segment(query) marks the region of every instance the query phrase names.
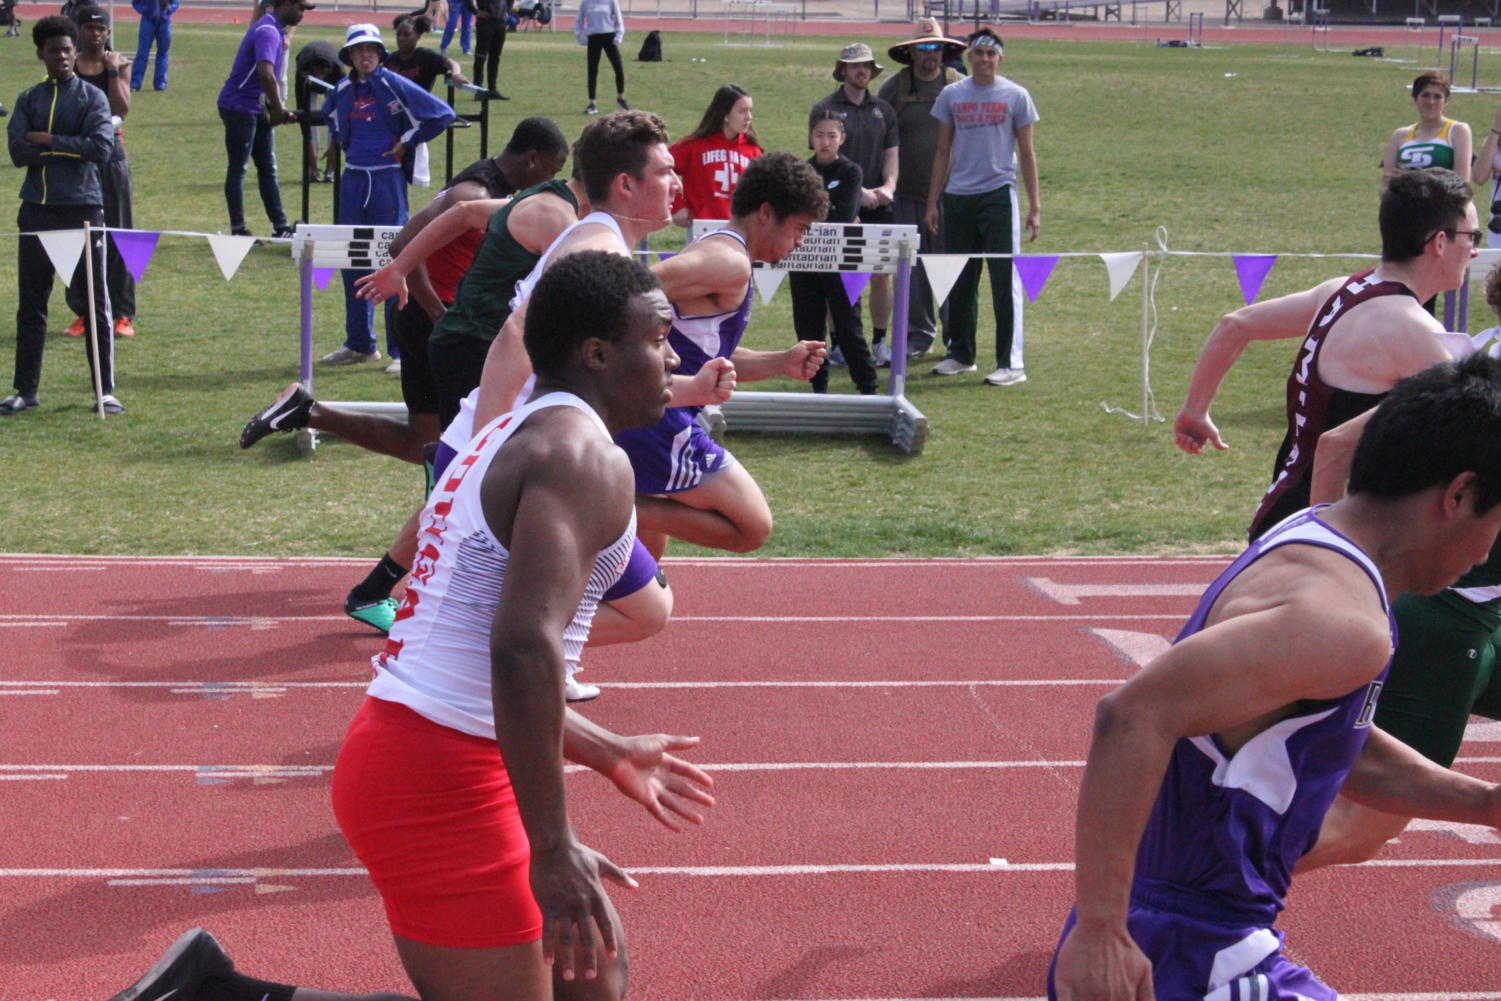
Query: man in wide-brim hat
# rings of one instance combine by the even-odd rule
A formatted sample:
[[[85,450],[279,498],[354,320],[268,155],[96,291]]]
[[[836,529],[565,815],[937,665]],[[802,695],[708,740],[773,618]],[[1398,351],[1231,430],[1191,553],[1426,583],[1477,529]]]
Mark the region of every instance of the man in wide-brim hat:
[[[888,56],[892,61],[908,66],[916,65],[919,53],[937,53],[940,64],[948,64],[962,59],[966,47],[964,42],[944,36],[940,32],[936,18],[924,17],[916,22],[914,38],[894,44],[888,50]]]
[[[898,178],[898,133],[895,109],[868,89],[871,82],[885,70],[875,59],[872,49],[866,43],[852,43],[841,50],[831,75],[841,86],[814,105],[814,112],[834,116],[845,123],[846,140],[841,153],[860,166],[863,173],[859,222],[871,224],[891,224],[894,220],[892,205]],[[877,360],[889,359],[889,346],[883,343],[891,312],[891,283],[888,275],[874,275],[870,284],[870,319]]]
[[[899,138],[899,178],[893,201],[894,221],[898,224],[919,226],[921,253],[943,253],[939,234],[923,226],[940,124],[931,112],[941,90],[960,79],[960,73],[944,64],[963,57],[964,43],[941,36],[936,20],[927,16],[916,22],[916,37],[892,46],[888,51],[892,61],[902,65],[883,85],[878,96],[892,105],[897,115]],[[919,262],[912,274],[908,311],[908,357],[918,357],[927,353],[937,339],[938,329],[932,294],[924,266]]]

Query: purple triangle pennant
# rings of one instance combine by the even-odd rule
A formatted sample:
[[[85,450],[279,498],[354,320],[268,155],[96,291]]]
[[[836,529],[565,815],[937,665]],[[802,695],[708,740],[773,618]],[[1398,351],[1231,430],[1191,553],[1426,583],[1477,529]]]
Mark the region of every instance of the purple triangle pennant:
[[[1264,282],[1277,259],[1277,255],[1233,255],[1233,261],[1246,304],[1250,305],[1256,298]]]
[[[318,268],[316,267],[312,269],[312,278],[315,285],[320,291],[326,289],[330,281],[337,269],[331,268]]]
[[[1034,302],[1046,284],[1052,271],[1060,259],[1057,255],[1026,255],[1013,258],[1013,262],[1029,301]]]
[[[872,273],[856,272],[841,272],[840,277],[850,302],[851,306],[857,306],[865,288],[869,283],[872,277]]]
[[[669,252],[664,251],[658,252],[659,260],[661,261],[665,261],[676,255],[676,252]]]
[[[141,282],[160,236],[158,232],[112,230],[110,234],[118,253],[135,282]]]

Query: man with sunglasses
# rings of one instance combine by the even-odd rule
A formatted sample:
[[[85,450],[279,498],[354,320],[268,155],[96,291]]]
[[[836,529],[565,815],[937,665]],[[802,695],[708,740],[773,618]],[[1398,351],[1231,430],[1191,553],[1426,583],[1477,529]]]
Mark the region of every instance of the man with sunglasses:
[[[1321,283],[1311,289],[1248,306],[1223,316],[1202,348],[1174,428],[1178,448],[1199,455],[1207,444],[1228,450],[1208,412],[1222,379],[1251,341],[1302,338],[1287,384],[1287,432],[1275,461],[1273,481],[1251,521],[1249,537],[1253,540],[1289,515],[1308,506],[1315,450],[1320,435],[1373,408],[1398,381],[1451,356],[1442,340],[1443,326],[1421,306],[1429,297],[1460,287],[1481,233],[1469,185],[1449,170],[1431,168],[1400,173],[1382,194],[1379,213],[1383,257],[1376,268]]]

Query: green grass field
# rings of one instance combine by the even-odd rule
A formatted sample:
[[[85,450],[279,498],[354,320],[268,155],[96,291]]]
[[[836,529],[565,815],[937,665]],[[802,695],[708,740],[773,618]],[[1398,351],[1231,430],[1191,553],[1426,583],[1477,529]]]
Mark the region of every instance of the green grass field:
[[[1112,303],[1100,259],[1065,257],[1027,316],[1028,384],[995,390],[975,376],[940,380],[919,366],[907,392],[932,422],[926,452],[911,459],[878,439],[731,435],[727,442],[767,491],[778,525],[762,555],[964,555],[1200,551],[1232,548],[1269,477],[1292,343],[1253,346],[1227,381],[1214,413],[1234,450],[1195,458],[1177,453],[1169,430],[1198,347],[1218,316],[1242,302],[1229,258],[1168,257],[1155,292],[1158,320],[1150,377],[1165,423],[1144,424],[1105,412],[1102,403],[1140,409],[1140,276]],[[129,409],[124,419],[94,419],[82,344],[59,334],[71,317],[56,289],[39,411],[0,422],[0,546],[12,552],[377,555],[421,496],[417,470],[332,440],[304,459],[289,436],[240,452],[238,428],[297,374],[297,281],[285,247],[259,247],[227,284],[202,238],[164,236],[139,291],[138,338],[117,348],[118,393]],[[1036,130],[1044,203],[1041,253],[1133,251],[1152,241],[1160,225],[1174,250],[1337,254],[1376,251],[1377,158],[1390,129],[1411,119],[1411,66],[1285,47],[1161,49],[1146,44],[1013,42],[1002,72],[1030,88],[1043,118]],[[177,26],[170,91],[138,94],[127,124],[138,229],[228,231],[222,193],[225,154],[214,100],[243,27]],[[803,150],[805,110],[834,86],[828,72],[842,39],[806,39],[778,48],[724,48],[716,35],[666,34],[663,64],[626,64],[630,99],[663,115],[675,137],[692,129],[715,86],[733,80],[753,92],[763,146]],[[512,36],[503,59],[496,149],[524,115],[546,114],[572,135],[584,125],[583,54],[566,32]],[[374,367],[317,372],[318,395],[331,399],[399,399],[397,381]],[[9,101],[42,75],[28,38],[1,39],[0,92]],[[1359,262],[1285,259],[1271,273],[1262,297],[1298,290]],[[774,348],[792,337],[786,288],[768,305],[757,304],[748,344]],[[316,298],[319,352],[342,342],[342,298],[336,281]],[[279,132],[284,198],[292,214],[300,201],[295,131]],[[1450,110],[1485,134],[1496,98],[1457,95]],[[246,209],[253,229],[268,232],[249,176]],[[330,186],[315,187],[314,221],[330,221]],[[477,128],[460,135],[460,166],[478,154]],[[0,240],[0,274],[14,274],[15,239]],[[15,331],[0,325],[0,359],[11,364]],[[343,37],[335,28],[304,28],[298,39]],[[994,342],[982,307],[981,361]],[[672,250],[682,236],[665,231],[652,246]],[[120,48],[133,49],[135,25],[124,21]],[[1487,52],[1481,74],[1501,69]],[[851,390],[838,371],[832,388]]]

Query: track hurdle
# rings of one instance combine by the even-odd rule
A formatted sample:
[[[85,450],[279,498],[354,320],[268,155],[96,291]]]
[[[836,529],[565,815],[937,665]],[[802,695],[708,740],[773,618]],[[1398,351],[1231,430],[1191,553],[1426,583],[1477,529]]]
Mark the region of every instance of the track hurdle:
[[[785,392],[738,391],[719,408],[725,430],[783,433],[881,434],[910,455],[921,453],[929,430],[926,417],[904,396],[906,374],[907,318],[912,266],[916,259],[919,237],[916,226],[819,223],[811,227],[801,249],[776,264],[755,261],[754,271],[853,272],[895,275],[891,330],[892,356],[887,395],[863,396]],[[689,229],[690,240],[724,226],[720,221],[696,220]]]
[[[1436,20],[1438,30],[1437,49],[1433,65],[1436,70],[1443,67],[1446,53],[1446,41],[1450,34],[1455,35],[1463,34],[1463,16],[1457,14],[1437,15]]]
[[[1187,44],[1191,47],[1202,47],[1204,35],[1204,16],[1202,12],[1190,12],[1188,20],[1188,29]]]
[[[1448,78],[1454,91],[1474,93],[1478,91],[1478,60],[1480,39],[1476,36],[1459,34],[1452,37],[1450,44]],[[1460,87],[1458,75],[1461,63],[1461,50],[1468,45],[1472,51],[1472,70],[1471,81],[1468,87]]]
[[[1402,57],[1390,61],[1405,63],[1417,63],[1422,57],[1428,25],[1425,17],[1407,17],[1405,21],[1404,41],[1402,48]]]
[[[380,268],[391,261],[390,247],[402,227],[346,225],[310,225],[300,222],[295,228],[292,244],[292,258],[298,264],[300,293],[300,382],[309,393],[313,393],[313,270],[317,268],[372,270]],[[330,406],[360,412],[400,416],[406,413],[404,404],[363,401],[349,402],[328,402]],[[317,433],[311,430],[298,431],[298,445],[303,454],[311,454],[317,447]]]

